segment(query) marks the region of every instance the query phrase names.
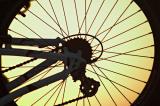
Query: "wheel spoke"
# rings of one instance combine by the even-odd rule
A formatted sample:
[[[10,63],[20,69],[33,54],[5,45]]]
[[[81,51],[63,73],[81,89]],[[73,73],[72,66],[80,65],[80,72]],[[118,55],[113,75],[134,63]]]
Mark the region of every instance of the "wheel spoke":
[[[146,49],[153,47],[154,47],[154,45],[151,45],[144,47],[132,50],[119,54],[111,56],[106,58],[107,59],[119,56],[123,55],[134,52]],[[102,51],[97,51],[99,52],[93,53],[96,54],[100,52]],[[104,51],[106,51],[105,49]]]
[[[64,83],[64,81],[62,81],[60,85],[58,87],[52,94],[47,101],[46,101],[44,106],[48,105],[47,104],[52,98],[58,90],[60,87],[60,91]]]
[[[87,100],[89,104],[89,106],[91,106],[91,104],[89,98],[87,96]]]
[[[55,101],[53,106],[55,105],[60,94],[65,81],[64,81],[59,91]]]
[[[39,38],[44,39],[44,38],[32,29],[24,23],[17,18],[14,18],[23,25],[33,33],[39,37]],[[48,44],[50,44],[48,42],[44,41],[45,42]]]
[[[67,29],[67,33],[69,37],[69,31],[67,19],[65,10],[63,0],[61,0],[61,2],[63,10],[63,14],[64,16]]]
[[[66,91],[67,79],[66,79],[64,87],[63,95],[62,100],[62,105],[64,103],[65,93]]]
[[[140,36],[134,38],[123,42],[112,46],[104,49],[104,50],[108,50],[116,47],[124,44],[129,43],[136,40],[146,36],[148,36],[153,33],[151,32],[144,34]],[[104,43],[104,42],[103,41],[103,43]]]
[[[93,70],[97,76],[99,80],[102,84],[106,91],[109,95],[111,99],[115,106],[117,106],[117,104],[113,98],[109,91],[106,87],[99,75],[98,73],[97,75],[97,73],[93,66],[91,64],[91,66]]]
[[[85,11],[85,15],[81,25],[80,29],[79,33],[80,32],[82,28],[84,23],[85,23],[87,16],[89,10],[91,6],[93,0],[91,0],[88,7],[86,13]]]
[[[142,11],[140,10],[139,10],[135,12],[122,20],[118,22],[114,25],[101,32],[98,34],[97,33],[97,37],[102,34],[106,32],[112,28],[113,27],[114,27],[123,22],[135,15],[139,13],[140,12]]]
[[[64,37],[65,37],[63,34],[63,32],[60,32],[53,27],[49,24],[46,22],[41,18],[35,14],[30,10],[27,11],[29,12],[34,16],[44,23],[45,24],[56,32]],[[58,23],[58,25],[59,25],[59,24]]]
[[[40,79],[40,80],[44,78],[52,69],[62,64],[63,63],[59,63],[58,65],[58,63],[54,66],[49,68],[51,69],[47,70],[47,71]]]
[[[121,76],[129,78],[133,80],[139,81],[140,82],[145,83],[147,82],[136,78],[135,78],[122,74],[115,71],[110,70],[96,65],[97,64],[92,65],[96,67],[100,70],[102,70],[102,69],[109,72],[120,75]]]
[[[103,41],[106,37],[112,30],[115,25],[120,19],[127,10],[131,5],[133,2],[133,0],[131,0],[131,2],[129,4],[122,13],[113,25],[112,27],[102,39],[101,41],[103,42]],[[100,28],[97,32],[95,36],[97,36],[97,35],[99,32],[101,28],[100,26]],[[98,45],[97,45],[96,49],[100,46]],[[103,25],[102,24],[102,26],[103,26]]]
[[[56,86],[53,87],[52,89],[45,93],[43,96],[40,97],[38,100],[31,104],[31,106],[35,105],[38,102],[47,95],[54,90],[55,88],[57,88],[55,91],[57,91],[58,89],[62,85],[62,82],[58,83]],[[58,87],[58,88],[57,87]]]
[[[155,57],[149,56],[147,56],[137,55],[125,53],[113,52],[108,51],[104,51],[102,52],[113,54],[122,55],[133,56],[138,57],[151,58],[153,59]],[[117,55],[114,55],[112,56],[106,58],[110,58],[115,56]],[[95,50],[100,52],[102,51],[99,50]]]
[[[144,24],[148,22],[149,21],[145,21],[135,26],[124,31],[110,38],[105,40],[103,39],[102,43],[104,43],[109,41],[122,35],[125,33],[126,33]],[[98,48],[99,44],[92,47],[96,47],[95,50]]]
[[[56,19],[58,25],[61,31],[63,37],[64,37],[63,32],[67,35],[65,31],[64,31],[60,25],[59,21],[58,20],[57,16],[52,4],[51,0],[49,0],[49,2],[53,12]]]
[[[139,95],[140,93],[134,90],[130,89],[130,88],[123,85],[114,81],[107,78],[95,72],[88,69],[87,70],[87,71],[97,75],[102,78],[107,79],[105,80],[109,80],[118,85],[126,89],[135,93]]]
[[[137,66],[131,65],[129,64],[116,61],[105,58],[100,58],[99,61],[108,61],[114,63],[116,63],[127,66],[140,69],[148,71],[151,71],[151,69],[149,69]]]
[[[103,5],[106,0],[103,0],[103,1],[100,6],[91,24],[92,25],[90,25],[88,30],[87,33],[89,33],[89,31],[90,31],[92,26],[94,23],[94,22],[96,19],[100,11],[103,6]]]
[[[116,6],[118,2],[118,0],[116,0],[116,1],[112,7],[108,14],[99,28],[96,33],[95,36],[96,37],[102,27],[107,20],[110,15]]]
[[[78,14],[77,7],[76,0],[74,0],[75,9],[77,21],[78,28],[79,30],[79,34],[80,32],[80,27]]]
[[[95,97],[100,106],[102,106],[102,105],[99,100],[97,96],[95,94],[94,98]]]
[[[106,78],[107,79],[109,80],[111,84],[115,87],[120,94],[131,104],[131,102],[129,100],[118,88],[107,76],[99,67],[96,66],[98,65],[95,65],[98,69]]]
[[[87,33],[87,16],[85,16],[85,33]],[[87,4],[86,0],[85,1],[85,14],[87,14]],[[85,40],[87,37],[88,36],[85,36]]]
[[[25,35],[20,33],[11,29],[8,29],[8,31],[10,31],[22,37],[30,39]]]
[[[61,30],[62,28],[61,27],[53,18],[47,11],[41,4],[42,3],[38,2],[38,0],[35,1],[38,3],[38,4],[45,12],[53,21],[54,23],[58,25]],[[64,30],[63,32],[67,35]]]

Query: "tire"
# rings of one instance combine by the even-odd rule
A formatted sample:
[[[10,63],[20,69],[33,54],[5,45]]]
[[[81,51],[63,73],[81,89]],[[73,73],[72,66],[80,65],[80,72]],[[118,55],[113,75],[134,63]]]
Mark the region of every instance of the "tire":
[[[136,1],[136,2],[142,9],[150,22],[152,29],[152,30],[155,34],[156,35],[155,38],[155,42],[156,44],[154,45],[157,45],[156,50],[155,50],[157,54],[155,59],[157,59],[153,62],[155,63],[153,70],[155,71],[151,74],[153,74],[149,81],[147,86],[145,88],[142,95],[135,101],[135,106],[152,106],[150,105],[158,106],[159,102],[158,98],[160,97],[160,91],[158,90],[160,87],[159,85],[157,85],[160,81],[160,75],[159,77],[160,73],[159,68],[160,68],[158,64],[159,58],[160,58],[158,54],[160,53],[159,46],[160,48],[159,42],[158,44],[159,40],[159,32],[160,34],[158,27],[159,29],[159,24],[156,24],[160,22],[160,20],[158,20],[159,16],[159,12],[157,10],[158,6],[158,2],[152,2],[149,0],[145,2],[144,0],[141,2],[137,0]]]

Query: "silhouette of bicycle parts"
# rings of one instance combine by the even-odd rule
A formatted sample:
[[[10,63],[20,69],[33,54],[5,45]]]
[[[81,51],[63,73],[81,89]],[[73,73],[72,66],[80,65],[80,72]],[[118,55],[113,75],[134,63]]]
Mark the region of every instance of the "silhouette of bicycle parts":
[[[18,1],[8,13],[2,25],[3,33],[3,43],[0,51],[2,63],[2,72],[8,80],[5,85],[5,88],[9,93],[0,99],[1,104],[4,105],[14,100],[17,105],[22,106],[38,106],[42,105],[47,106],[60,105],[64,104],[76,106],[80,105],[87,106],[93,105],[110,106],[133,105],[145,102],[145,97],[142,96],[152,89],[154,78],[158,77],[156,74],[158,68],[157,64],[158,55],[157,36],[154,32],[152,21],[149,16],[150,11],[145,9],[147,7],[140,7],[143,2],[136,2],[132,0],[103,0],[99,1],[93,0],[50,0],[46,1],[40,0],[32,0],[32,2]]]

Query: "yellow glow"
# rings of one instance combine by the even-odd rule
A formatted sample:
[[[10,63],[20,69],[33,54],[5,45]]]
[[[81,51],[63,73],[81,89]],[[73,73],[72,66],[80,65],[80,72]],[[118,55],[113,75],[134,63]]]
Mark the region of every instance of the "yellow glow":
[[[95,67],[96,72],[102,76],[101,79],[106,87],[109,93],[108,94],[106,90],[102,83],[96,95],[99,100],[103,106],[114,106],[113,98],[118,106],[128,106],[130,105],[125,98],[126,97],[130,102],[134,102],[139,95],[117,84],[118,83],[122,85],[139,93],[141,93],[144,88],[146,83],[141,82],[115,73],[118,73],[141,80],[147,82],[151,72],[145,69],[151,70],[153,65],[153,58],[149,58],[141,57],[126,55],[121,55],[109,59],[96,62],[96,65],[104,69],[101,70],[105,73],[105,75],[99,70]],[[112,26],[132,0],[119,0],[117,4],[101,28],[100,27],[116,1],[117,0],[106,0],[91,28],[87,33],[91,35],[101,34],[97,37],[100,41],[105,37],[104,41],[113,37],[147,20],[145,16],[142,11],[139,12],[133,16],[122,22],[120,22],[140,9],[137,5],[133,2],[127,10],[119,20],[120,24],[116,25],[111,31],[108,30],[102,34],[100,33],[104,31]],[[103,43],[104,50],[106,49],[101,58],[105,59],[111,56],[118,55],[114,53],[123,53],[148,46],[152,45],[154,44],[153,37],[152,33],[140,38],[124,44],[111,48],[110,47],[120,44],[124,42],[135,38],[151,32],[150,24],[147,22],[121,35]],[[63,38],[64,37],[49,27],[40,20],[33,15],[27,10],[25,18],[19,15],[15,16],[20,20],[44,38],[53,38],[59,37]],[[52,18],[46,14],[44,10],[40,7],[36,1],[32,1],[30,10],[35,14],[40,17],[47,23],[61,33],[59,26],[51,19],[57,20],[48,1],[44,0],[38,0],[47,11],[51,14]],[[74,0],[63,0],[67,21],[68,23],[69,35],[78,34],[78,26],[75,8],[74,5]],[[59,83],[58,81],[54,83],[42,88],[25,95],[20,98],[17,103],[20,106],[29,106],[33,104],[33,103]],[[67,101],[78,97],[79,89],[80,82],[73,82],[72,78],[68,77],[67,79],[65,96],[64,101]],[[65,19],[61,2],[61,0],[52,0],[54,9],[58,19],[59,23],[64,30],[68,35]],[[31,31],[24,26],[15,19],[11,24],[10,29],[24,35],[29,38],[39,38],[36,34]],[[10,79],[8,80],[11,81],[17,77],[11,78],[9,77],[20,75],[30,70],[33,67],[26,67],[29,66],[35,66],[43,61],[45,61],[41,59],[37,60],[22,67],[18,68],[4,74]],[[93,0],[91,7],[88,12],[87,16],[87,30],[89,27],[92,23],[95,16],[103,0]],[[4,67],[8,67],[13,66],[22,62],[31,58],[26,57],[9,56],[3,56],[4,63],[2,63]],[[52,97],[53,92],[56,90],[54,89],[38,102],[33,106],[43,106],[47,103],[47,106],[53,106],[58,92]],[[81,25],[85,16],[85,0],[76,0],[78,17],[80,25]],[[128,53],[128,54],[135,55],[154,57],[154,47],[144,49]],[[94,71],[90,65],[87,65],[86,75],[91,78],[95,80],[100,82],[96,74],[92,73],[88,70]],[[52,75],[64,69],[62,64],[61,67],[57,67],[51,70],[44,78]],[[98,106],[99,104],[94,96],[89,98],[89,100],[93,106]],[[64,89],[64,84],[62,90],[57,100],[56,105],[62,102],[63,93]],[[32,47],[24,47],[12,46],[15,48],[21,48],[39,50],[45,50],[40,48]],[[45,73],[40,76],[28,82],[22,86],[32,83],[39,80]],[[23,37],[11,31],[8,33],[14,37],[21,38]],[[85,33],[85,24],[82,25],[81,33]],[[83,106],[83,100],[78,101],[78,106]],[[87,99],[84,99],[85,103],[85,106],[89,106]],[[76,102],[69,104],[69,106],[75,106]],[[93,41],[92,46],[96,45],[97,41]],[[87,0],[87,8],[91,0]],[[116,89],[118,88],[125,96],[125,97]],[[130,66],[117,63],[119,62],[130,65]],[[50,97],[52,98],[49,102],[46,102]],[[47,69],[40,73],[47,72]],[[105,77],[109,78],[111,80],[106,80]],[[103,70],[105,69],[112,70],[110,71]],[[141,67],[141,69],[137,68],[135,67]],[[99,48],[96,50],[100,50],[100,46]],[[64,32],[63,35],[66,36]],[[113,97],[111,99],[110,95]]]

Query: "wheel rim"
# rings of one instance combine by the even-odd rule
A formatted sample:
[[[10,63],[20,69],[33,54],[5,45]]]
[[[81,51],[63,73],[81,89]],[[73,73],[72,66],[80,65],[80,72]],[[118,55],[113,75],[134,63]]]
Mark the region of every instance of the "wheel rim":
[[[98,91],[96,96],[91,98],[87,98],[77,102],[73,103],[69,105],[76,105],[74,104],[83,105],[91,105],[95,104],[100,105],[131,105],[138,96],[139,96],[147,82],[151,72],[153,64],[154,56],[154,46],[153,35],[148,22],[145,17],[143,13],[135,3],[130,1],[108,1],[108,5],[106,0],[97,3],[96,1],[88,0],[85,5],[85,0],[81,1],[76,1],[72,0],[65,2],[65,1],[49,1],[45,8],[44,2],[40,0],[38,1],[32,2],[31,8],[26,12],[26,17],[18,16],[12,23],[9,29],[9,34],[13,35],[16,37],[22,37],[21,35],[28,34],[28,36],[23,36],[29,38],[35,37],[40,38],[46,38],[50,37],[52,38],[59,37],[63,38],[75,34],[84,33],[93,35],[103,42],[104,40],[103,47],[104,49],[103,54],[96,63],[90,64],[87,65],[87,70],[86,75],[97,80],[102,84]],[[43,104],[49,105],[58,104],[62,101],[66,101],[74,98],[79,96],[79,88],[78,84],[73,83],[72,78],[69,77],[67,80],[67,86],[65,81],[62,88],[57,89],[57,95],[51,96],[46,96],[45,97]],[[17,101],[18,104],[28,104],[28,99],[26,102],[25,98],[31,98],[30,96],[39,92],[45,91],[43,95],[48,91],[54,87],[56,83],[49,85],[49,88],[45,87],[38,91],[26,95]],[[29,105],[37,105],[42,104],[41,100],[37,102],[36,101],[43,96],[42,95],[38,97],[40,98],[35,98],[35,100],[31,100]],[[65,93],[75,85],[75,90],[72,96]],[[90,40],[92,47],[96,45],[95,41],[91,39],[84,35],[83,39]],[[13,76],[15,70],[12,70],[12,72],[4,73],[8,78]],[[41,13],[36,11],[36,5],[38,9],[42,9],[46,15],[42,16]],[[95,54],[101,51],[99,46],[93,49],[97,49],[92,53]],[[35,25],[27,22],[33,22],[33,19],[37,23],[42,23],[39,25]],[[12,58],[2,56],[4,60]],[[8,62],[7,64],[3,63],[3,67],[8,67]],[[52,70],[62,70],[63,69],[59,67]],[[50,6],[50,10],[45,11],[44,9]],[[18,25],[18,26],[23,26],[18,29],[14,27]],[[39,15],[43,17],[43,19],[38,19]],[[51,23],[51,21],[54,22],[53,20],[54,18],[56,24]],[[20,71],[23,67],[15,69]],[[61,35],[59,36],[47,36],[49,35]],[[54,93],[55,88],[50,94],[51,95]],[[21,58],[18,62],[17,65],[23,59]],[[55,73],[52,71],[48,76]],[[59,16],[63,16],[63,18],[56,18]],[[29,28],[36,30],[37,31],[30,30]],[[120,9],[122,5],[124,9]],[[85,13],[87,13],[86,19],[85,17]],[[45,31],[39,30],[41,29],[45,29]],[[39,34],[45,35],[43,37]],[[11,66],[14,64],[10,62]],[[60,96],[59,95],[59,91],[61,91]],[[56,15],[55,17],[54,11],[55,11]],[[74,13],[74,19],[72,14]],[[47,24],[43,23],[47,21]],[[42,26],[41,28],[36,26]],[[83,8],[83,13],[82,10],[80,8]],[[121,16],[122,12],[124,14]],[[49,16],[54,16],[53,18]],[[47,20],[50,18],[52,20]],[[38,60],[39,62],[43,60]],[[105,23],[103,24],[104,19]],[[54,6],[53,2],[55,2]],[[29,26],[28,28],[25,26]],[[33,64],[37,64],[36,62]],[[61,92],[66,91],[63,93]]]

